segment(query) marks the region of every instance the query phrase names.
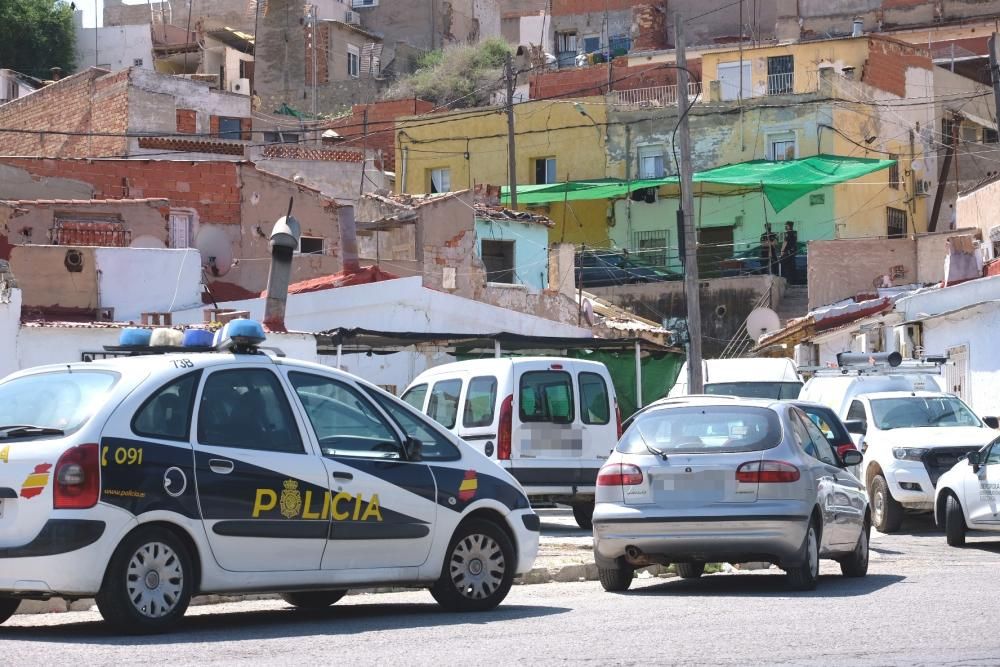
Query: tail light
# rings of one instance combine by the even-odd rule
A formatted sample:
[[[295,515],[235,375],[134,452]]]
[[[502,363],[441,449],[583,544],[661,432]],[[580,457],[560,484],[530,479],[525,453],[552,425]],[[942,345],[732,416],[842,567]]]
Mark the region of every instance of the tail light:
[[[641,469],[632,464],[612,463],[603,466],[599,471],[596,482],[597,486],[632,486],[642,484],[643,480],[643,475]]]
[[[98,444],[84,444],[67,450],[59,459],[55,468],[53,505],[54,509],[86,509],[95,506],[100,496],[100,469],[99,448]]]
[[[497,452],[497,458],[500,460],[509,460],[511,456],[512,426],[512,413],[513,395],[509,395],[503,401],[500,409]]]
[[[797,467],[787,462],[765,460],[747,462],[740,465],[736,472],[736,481],[743,483],[786,483],[798,481],[801,473]]]
[[[615,412],[617,432],[617,438],[620,440],[623,434],[622,422],[620,406],[618,404],[617,399],[615,402]]]

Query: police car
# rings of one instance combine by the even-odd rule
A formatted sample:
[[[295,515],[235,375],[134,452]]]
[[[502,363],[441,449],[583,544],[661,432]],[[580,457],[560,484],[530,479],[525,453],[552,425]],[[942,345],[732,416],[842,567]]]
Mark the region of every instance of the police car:
[[[154,331],[135,329],[123,330],[121,350],[139,350],[131,356],[36,368],[14,374],[0,382],[0,623],[12,616],[21,599],[95,597],[102,616],[121,631],[136,633],[166,630],[183,616],[193,594],[276,592],[295,607],[318,608],[333,604],[352,588],[391,584],[427,587],[444,608],[456,611],[490,610],[505,598],[516,575],[530,570],[537,552],[539,521],[517,481],[497,465],[400,400],[362,380],[321,365],[287,359],[261,349],[265,334],[257,322],[236,319],[215,335],[191,329],[182,336],[195,346],[158,355],[157,334],[182,335],[172,330]]]
[[[965,545],[966,533],[970,531],[1000,532],[1000,437],[981,449],[971,452],[940,477],[935,492],[935,516],[937,523],[945,529],[947,543],[952,546]]]

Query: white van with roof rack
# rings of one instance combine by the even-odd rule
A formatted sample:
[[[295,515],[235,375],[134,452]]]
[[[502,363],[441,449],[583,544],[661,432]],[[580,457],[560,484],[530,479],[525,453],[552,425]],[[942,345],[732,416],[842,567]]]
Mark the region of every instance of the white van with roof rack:
[[[432,418],[506,469],[525,489],[532,502],[570,504],[579,527],[591,528],[597,472],[616,445],[621,433],[621,420],[613,383],[604,363],[554,357],[515,357],[461,361],[431,368],[414,379],[402,394],[402,399]]]
[[[803,384],[796,365],[792,359],[784,358],[733,358],[729,359],[711,359],[703,360],[703,373],[704,395],[729,395],[747,398],[786,399],[793,399],[798,397]],[[680,397],[688,394],[688,365],[686,361],[682,366],[676,382],[668,393],[668,397]]]

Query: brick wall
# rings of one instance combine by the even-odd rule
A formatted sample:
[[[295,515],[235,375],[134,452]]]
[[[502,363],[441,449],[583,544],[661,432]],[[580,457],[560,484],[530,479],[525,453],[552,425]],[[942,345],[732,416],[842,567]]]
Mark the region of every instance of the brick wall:
[[[0,107],[0,127],[21,130],[47,130],[56,129],[69,134],[23,133],[0,133],[0,155],[56,157],[112,157],[126,155],[127,142],[124,134],[128,127],[128,69],[112,75],[95,67],[61,80],[32,94]]]
[[[596,65],[589,67],[568,69],[539,73],[530,79],[530,99],[573,97],[604,94],[607,90],[608,78],[607,65]],[[611,76],[613,90],[626,90],[676,84],[676,71],[656,64],[628,67],[626,59],[620,58],[614,61]],[[697,80],[701,78],[701,60],[693,60],[688,62],[688,69],[694,73]]]
[[[869,42],[868,59],[863,68],[862,81],[880,89],[901,97],[906,97],[906,73],[909,68],[920,68],[930,70],[934,67],[927,49],[884,38],[871,38]]]
[[[636,4],[633,10],[633,18],[636,30],[632,48],[641,51],[666,49],[668,45],[667,32],[667,15],[665,3],[651,3],[649,4]]]
[[[241,196],[238,172],[239,164],[232,162],[145,160],[62,160],[2,157],[0,163],[25,170],[37,179],[52,177],[71,179],[88,183],[94,187],[94,198],[103,199],[165,198],[170,200],[172,207],[194,208],[198,212],[200,221],[210,223],[237,224],[241,221]]]
[[[330,24],[320,23],[316,29],[317,36],[316,55],[317,83],[324,84],[330,82],[329,68]],[[304,33],[303,37],[305,50],[304,57],[304,80],[307,85],[313,85],[313,48],[311,37],[311,27],[307,25],[303,27]]]
[[[427,113],[434,108],[434,103],[411,98],[378,102],[369,105],[359,104],[353,106],[351,114],[332,122],[329,126],[347,140],[338,142],[341,146],[360,149],[363,144],[368,148],[382,151],[385,170],[395,171],[395,137],[394,126],[396,118]],[[368,112],[367,123],[367,137],[363,138],[366,130],[365,115],[366,108]]]
[[[176,109],[176,126],[177,132],[187,134],[197,134],[197,111],[188,109]]]

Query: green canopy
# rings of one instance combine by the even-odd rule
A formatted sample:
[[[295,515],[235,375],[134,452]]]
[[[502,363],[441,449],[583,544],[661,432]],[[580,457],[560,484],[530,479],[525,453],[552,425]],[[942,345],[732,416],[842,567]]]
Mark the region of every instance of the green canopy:
[[[848,181],[892,166],[896,161],[864,158],[819,155],[796,160],[778,161],[753,161],[720,167],[694,174],[692,182],[722,187],[721,191],[713,187],[713,194],[725,194],[734,190],[762,190],[775,212],[785,208],[801,197],[822,187]],[[639,189],[666,186],[678,187],[678,177],[629,181],[610,179],[539,185],[518,186],[518,204],[542,204],[554,202],[622,198]],[[501,194],[503,203],[509,203],[509,188],[504,187]]]

